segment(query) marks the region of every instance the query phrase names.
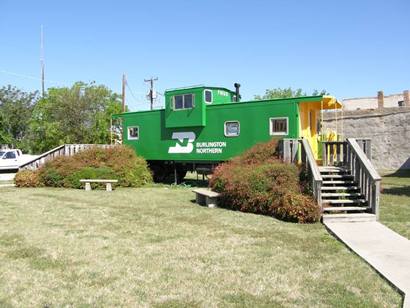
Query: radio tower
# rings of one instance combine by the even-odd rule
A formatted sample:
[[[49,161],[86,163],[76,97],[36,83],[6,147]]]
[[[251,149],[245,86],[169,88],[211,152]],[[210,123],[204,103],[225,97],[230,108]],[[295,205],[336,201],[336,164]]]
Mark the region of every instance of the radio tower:
[[[40,46],[40,56],[41,74],[41,90],[42,96],[44,99],[45,91],[45,79],[44,81],[45,76],[44,49],[44,44],[43,29],[43,25],[41,25],[41,29]]]

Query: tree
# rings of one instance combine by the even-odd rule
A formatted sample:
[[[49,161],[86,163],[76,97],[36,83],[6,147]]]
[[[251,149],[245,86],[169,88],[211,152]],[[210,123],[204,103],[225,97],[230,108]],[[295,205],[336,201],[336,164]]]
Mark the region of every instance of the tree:
[[[38,92],[25,92],[20,90],[15,87],[10,85],[0,88],[0,144],[6,144],[12,147],[17,147],[28,151],[28,142],[27,138],[28,134],[29,124],[33,109],[38,100]]]
[[[255,95],[255,99],[258,100],[272,99],[283,98],[288,98],[304,96],[309,96],[306,92],[299,88],[294,90],[290,87],[286,88],[282,88],[266,89],[264,95]],[[328,95],[327,91],[325,90],[317,91],[319,90],[314,90],[311,95],[312,96],[324,95]]]
[[[31,147],[34,152],[43,152],[62,144],[67,143],[110,143],[110,120],[112,114],[121,112],[121,103],[120,96],[114,93],[105,86],[91,83],[76,82],[72,87],[50,88],[45,98],[41,99],[35,107],[30,125],[31,138]]]

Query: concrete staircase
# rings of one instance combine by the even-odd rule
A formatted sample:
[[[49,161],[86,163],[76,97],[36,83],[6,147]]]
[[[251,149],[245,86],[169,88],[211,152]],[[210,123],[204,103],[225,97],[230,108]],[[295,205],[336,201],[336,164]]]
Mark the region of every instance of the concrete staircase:
[[[323,167],[318,167],[323,180],[321,190],[323,213],[323,221],[344,221],[348,222],[367,221],[376,221],[376,215],[367,213],[371,211],[365,198],[365,197],[362,193],[358,184],[354,179],[354,175],[351,175],[350,170],[344,167],[327,166]]]

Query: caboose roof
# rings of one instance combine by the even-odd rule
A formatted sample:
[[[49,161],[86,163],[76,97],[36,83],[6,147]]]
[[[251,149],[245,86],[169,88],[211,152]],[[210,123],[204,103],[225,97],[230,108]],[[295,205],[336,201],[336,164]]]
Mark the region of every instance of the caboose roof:
[[[166,89],[165,92],[183,91],[187,90],[200,89],[215,89],[224,90],[233,94],[235,94],[235,92],[227,88],[223,87],[209,86],[201,84],[199,85],[195,85],[184,87],[174,88]]]

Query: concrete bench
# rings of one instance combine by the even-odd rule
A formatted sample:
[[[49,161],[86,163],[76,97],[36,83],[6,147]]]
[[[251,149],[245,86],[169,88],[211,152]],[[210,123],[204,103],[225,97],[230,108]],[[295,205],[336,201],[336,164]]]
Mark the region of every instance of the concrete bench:
[[[217,200],[220,195],[219,193],[210,190],[205,188],[197,188],[199,189],[194,189],[193,191],[196,195],[196,203],[197,203],[204,206],[205,205],[209,207],[209,208],[213,208],[217,206]]]
[[[85,183],[85,189],[86,191],[90,191],[92,190],[91,185],[91,183],[104,183],[106,186],[106,191],[112,191],[112,184],[118,182],[118,180],[106,179],[82,179],[81,178],[80,183]]]

